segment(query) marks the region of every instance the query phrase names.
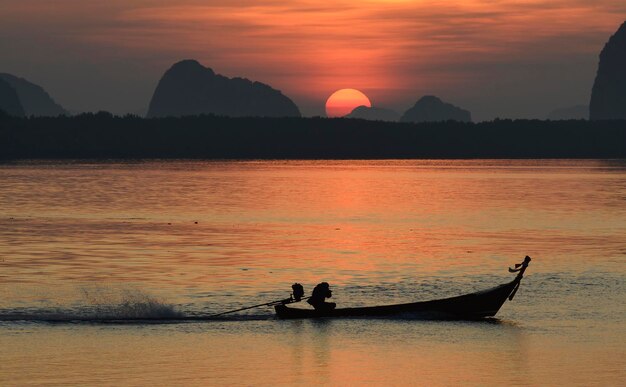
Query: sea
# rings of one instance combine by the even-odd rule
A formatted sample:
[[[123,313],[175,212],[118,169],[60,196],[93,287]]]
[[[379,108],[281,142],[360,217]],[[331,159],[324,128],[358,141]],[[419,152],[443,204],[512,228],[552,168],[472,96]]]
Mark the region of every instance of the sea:
[[[28,161],[0,164],[0,386],[42,385],[363,386],[626,386],[626,160],[508,160],[260,161],[106,161]],[[214,314],[288,298],[294,282],[302,283],[308,295],[318,282],[329,281],[337,307],[395,304],[455,296],[509,282],[516,276],[507,270],[526,256],[533,257],[514,299],[506,302],[495,317],[477,321],[445,321],[392,318],[277,320],[271,307],[264,306],[211,318]]]

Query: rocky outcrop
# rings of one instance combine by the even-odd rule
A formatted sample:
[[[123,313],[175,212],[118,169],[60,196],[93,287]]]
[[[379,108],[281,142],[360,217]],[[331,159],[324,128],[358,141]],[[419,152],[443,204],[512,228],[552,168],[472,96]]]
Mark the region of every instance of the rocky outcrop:
[[[17,94],[14,88],[9,84],[0,78],[0,115],[2,112],[11,116],[24,117],[24,111]]]
[[[237,117],[247,116],[266,117],[299,117],[300,113],[298,108],[287,96],[265,84],[241,78],[230,78],[214,73],[212,69],[203,66],[195,60],[184,60],[173,65],[161,78],[150,103],[147,117],[184,116],[206,114]]]
[[[554,110],[548,114],[547,119],[552,120],[587,120],[589,117],[589,107],[585,105],[577,105],[575,106],[557,109]]]
[[[429,122],[450,121],[471,122],[471,113],[468,111],[445,102],[434,96],[425,96],[416,102],[414,106],[405,112],[400,119],[401,122]]]
[[[26,116],[55,116],[67,114],[67,111],[57,104],[43,88],[26,80],[7,73],[0,73],[0,78],[13,87],[17,94]]]
[[[593,86],[590,107],[590,120],[615,119],[626,119],[626,22],[624,22],[615,34],[609,39],[601,53],[596,78]]]
[[[344,117],[349,118],[355,118],[376,121],[398,121],[400,115],[396,112],[392,110],[388,109],[372,107],[363,106],[359,106],[352,110],[352,112]]]

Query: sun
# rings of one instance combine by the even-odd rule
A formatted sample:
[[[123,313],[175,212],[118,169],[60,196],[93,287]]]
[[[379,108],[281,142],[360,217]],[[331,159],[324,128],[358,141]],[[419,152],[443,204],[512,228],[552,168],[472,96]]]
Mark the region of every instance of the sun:
[[[342,89],[334,92],[326,101],[326,113],[328,117],[342,117],[350,113],[358,106],[364,106],[371,107],[371,103],[368,97],[360,91],[355,89]]]

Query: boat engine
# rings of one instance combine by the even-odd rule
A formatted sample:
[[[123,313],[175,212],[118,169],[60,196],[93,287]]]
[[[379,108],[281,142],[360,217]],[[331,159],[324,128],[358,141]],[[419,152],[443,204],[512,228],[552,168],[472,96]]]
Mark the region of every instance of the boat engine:
[[[304,289],[302,285],[298,283],[294,283],[292,286],[293,294],[292,294],[295,301],[295,302],[299,302],[302,298],[304,295]]]

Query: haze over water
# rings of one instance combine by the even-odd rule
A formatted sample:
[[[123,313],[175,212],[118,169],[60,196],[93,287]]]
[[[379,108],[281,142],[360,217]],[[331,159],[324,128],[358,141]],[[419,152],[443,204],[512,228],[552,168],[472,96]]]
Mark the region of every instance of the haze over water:
[[[622,161],[442,161],[332,161],[77,163],[20,163],[0,166],[0,385],[25,383],[255,385],[295,384],[354,385],[625,385],[625,360],[626,164]],[[505,303],[495,320],[483,322],[443,322],[384,319],[276,321],[270,308],[253,309],[223,321],[173,322],[179,316],[199,316],[288,297],[292,282],[301,282],[309,293],[317,282],[330,281],[338,306],[379,305],[447,297],[494,286],[513,279],[506,269],[527,255],[533,258],[514,301]],[[153,324],[131,322],[136,317],[162,318]]]

